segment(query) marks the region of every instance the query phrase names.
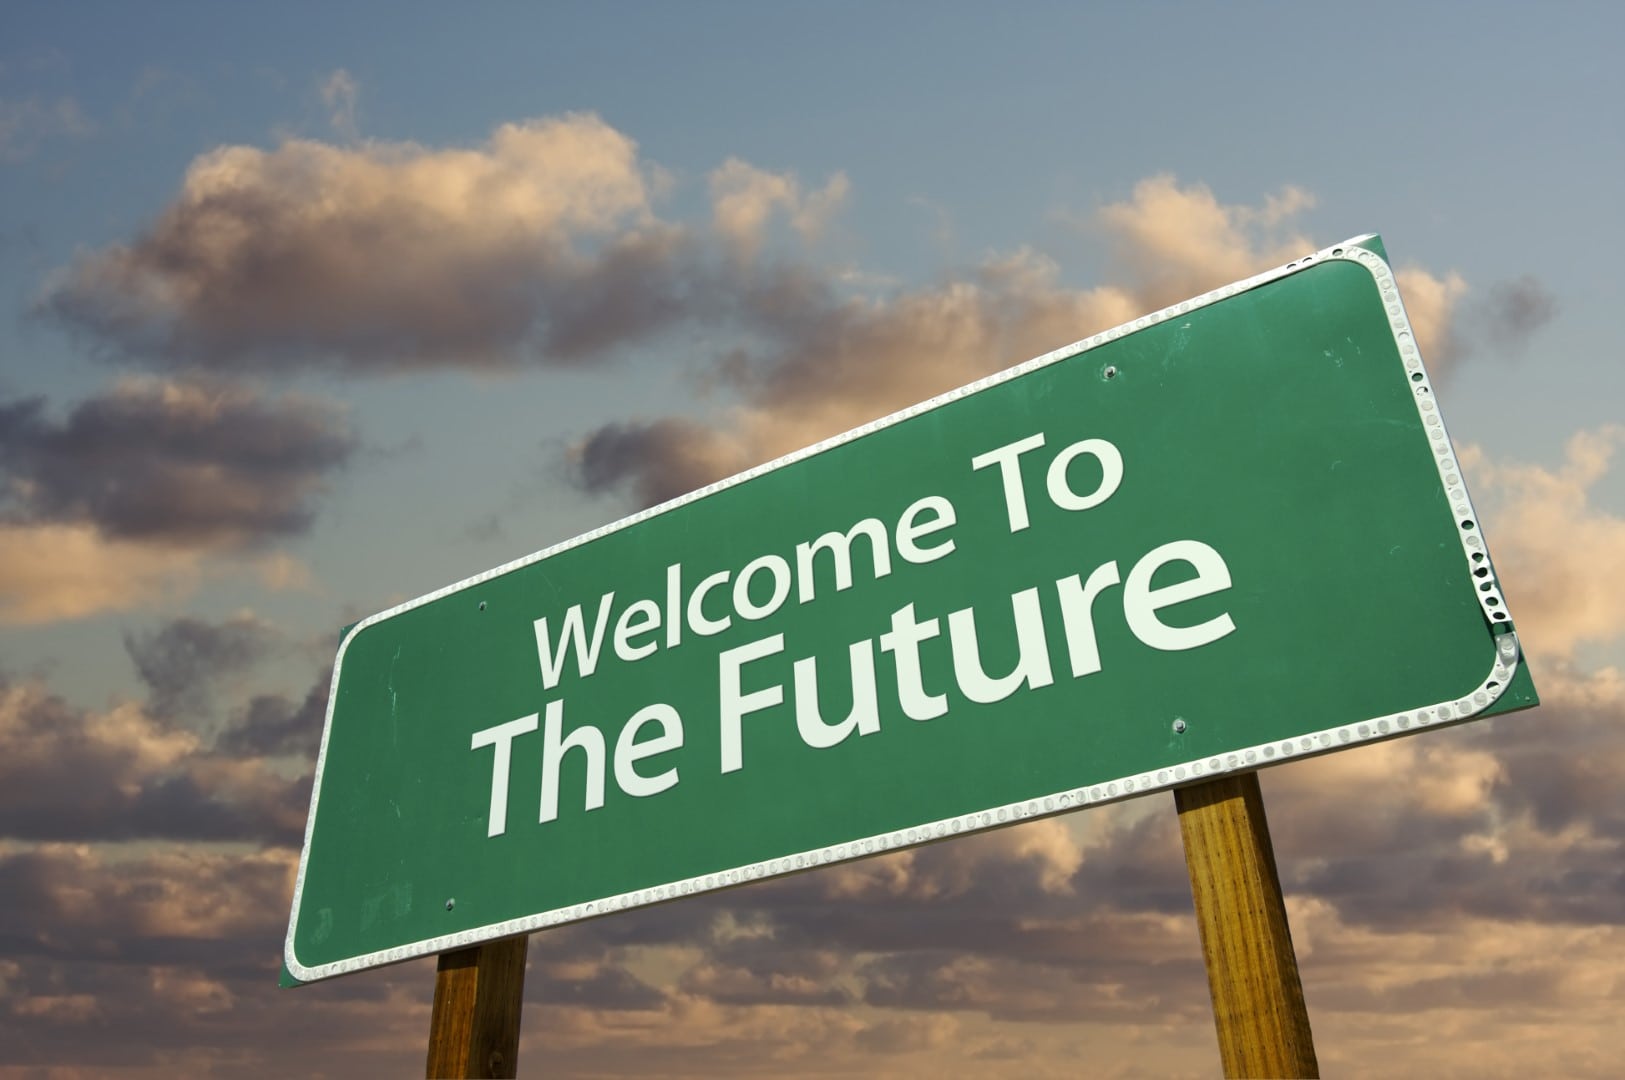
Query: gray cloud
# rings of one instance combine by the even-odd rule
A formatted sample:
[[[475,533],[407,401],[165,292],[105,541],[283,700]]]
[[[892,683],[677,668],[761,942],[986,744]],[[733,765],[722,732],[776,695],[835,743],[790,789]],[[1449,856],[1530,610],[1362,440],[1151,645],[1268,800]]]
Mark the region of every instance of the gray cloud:
[[[149,710],[159,716],[200,715],[210,706],[213,684],[223,677],[246,670],[263,658],[277,638],[274,629],[252,616],[242,615],[217,623],[187,616],[177,618],[147,632],[125,632],[124,646],[149,694]]]
[[[287,912],[278,910],[291,895],[295,853],[287,849],[238,854],[190,850],[152,850],[129,857],[113,857],[81,845],[45,844],[0,855],[0,880],[16,919],[6,923],[5,956],[35,955],[67,963],[115,957],[124,963],[207,963],[212,949],[223,972],[274,967]]]
[[[666,1002],[666,995],[627,970],[616,951],[605,946],[593,935],[572,931],[554,935],[533,935],[528,948],[527,1000],[549,1005],[591,1010],[646,1012],[660,1009]]]
[[[1196,934],[1172,934],[1160,926],[1158,933],[1133,935],[1139,955],[1130,955],[1127,940],[1093,958],[1069,957],[1046,961],[999,956],[975,958],[957,950],[893,953],[864,965],[865,1003],[887,1009],[977,1012],[998,1020],[1049,1023],[1126,1021],[1143,1024],[1165,1024],[1177,1019],[1195,1025],[1212,1015]],[[1052,939],[1066,941],[1135,931],[1135,920],[1124,918],[1080,923],[1056,929]]]
[[[244,388],[211,383],[126,380],[104,395],[83,400],[61,422],[50,418],[40,397],[0,403],[0,481],[0,511],[17,523],[89,522],[107,537],[165,542],[188,547],[241,547],[305,531],[313,519],[312,499],[329,473],[345,464],[355,445],[340,415],[322,403],[297,397],[266,398]]]
[[[332,674],[330,665],[317,678],[301,702],[279,694],[257,694],[220,734],[215,745],[223,753],[241,757],[288,756],[314,762],[321,741]]]
[[[643,340],[687,318],[703,315],[714,303],[706,294],[707,280],[699,271],[691,241],[683,230],[668,226],[650,226],[606,245],[589,260],[579,261],[536,286],[533,353],[542,362],[577,365],[595,360],[620,345]]]
[[[1578,680],[1549,678],[1542,690],[1547,702],[1537,711],[1341,754],[1266,772],[1265,785],[1284,885],[1290,892],[1328,902],[1346,923],[1394,931],[1435,926],[1466,916],[1524,924],[1625,926],[1625,815],[1609,793],[1625,780],[1625,751],[1618,734],[1625,717],[1625,699],[1607,675]],[[1349,812],[1357,798],[1361,812]]]
[[[1542,282],[1529,274],[1512,281],[1496,283],[1489,287],[1484,298],[1473,305],[1474,336],[1492,348],[1516,354],[1524,350],[1535,333],[1553,320],[1559,312],[1558,299]]]
[[[807,1006],[839,1006],[851,1003],[856,996],[842,978],[850,969],[850,956],[830,942],[826,947],[805,946],[778,938],[775,920],[745,908],[729,906],[698,939],[707,942],[706,957],[685,972],[678,985],[683,992],[729,1005],[776,1004]]]
[[[151,716],[136,705],[118,705],[103,713],[77,709],[32,682],[0,684],[0,836],[32,841],[98,841],[158,838],[295,843],[301,837],[310,777],[289,779],[259,761],[237,759],[210,751],[196,733]]]
[[[573,451],[571,478],[585,490],[594,492],[629,487],[640,506],[654,505],[676,497],[748,465],[737,445],[718,433],[690,420],[665,419],[646,423],[631,422],[610,424],[599,429]]]
[[[428,999],[433,982],[433,962],[411,964],[303,992],[279,991],[276,978],[296,855],[289,849],[230,854],[192,847],[117,853],[76,845],[42,845],[20,851],[0,849],[0,892],[7,897],[8,917],[0,926],[0,1071],[145,1072],[166,1075],[316,1075],[332,1069],[354,1076],[421,1068]],[[395,1059],[372,1043],[379,1037],[403,1049]],[[285,1023],[298,1027],[297,1041],[275,1036]],[[273,1013],[284,1019],[268,1028],[263,1018]]]

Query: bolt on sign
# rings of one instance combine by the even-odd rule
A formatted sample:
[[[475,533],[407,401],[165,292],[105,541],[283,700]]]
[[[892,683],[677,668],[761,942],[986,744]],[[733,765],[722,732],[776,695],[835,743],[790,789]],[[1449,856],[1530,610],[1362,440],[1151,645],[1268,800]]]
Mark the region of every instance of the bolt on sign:
[[[308,981],[710,890],[1089,806],[1536,704],[1509,613],[1380,240],[1359,238],[1124,325],[362,621],[347,632],[338,653],[284,956],[292,980]]]

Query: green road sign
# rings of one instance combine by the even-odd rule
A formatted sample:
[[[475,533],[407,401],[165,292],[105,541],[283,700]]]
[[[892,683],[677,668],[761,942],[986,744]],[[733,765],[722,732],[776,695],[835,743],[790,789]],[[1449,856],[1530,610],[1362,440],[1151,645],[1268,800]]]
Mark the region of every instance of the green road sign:
[[[796,870],[1042,816],[1534,704],[1507,609],[1379,241],[1353,241],[1107,332],[656,508],[362,621],[347,634],[338,656],[284,956],[290,974],[306,981]]]

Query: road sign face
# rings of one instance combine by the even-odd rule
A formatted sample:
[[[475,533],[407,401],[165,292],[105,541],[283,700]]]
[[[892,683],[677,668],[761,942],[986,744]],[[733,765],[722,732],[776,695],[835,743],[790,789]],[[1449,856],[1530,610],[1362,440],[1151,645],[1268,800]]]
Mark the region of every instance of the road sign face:
[[[639,905],[1105,802],[1536,703],[1506,607],[1379,241],[1366,237],[1141,319],[678,500],[362,621],[340,646],[284,958],[290,974],[307,981]]]

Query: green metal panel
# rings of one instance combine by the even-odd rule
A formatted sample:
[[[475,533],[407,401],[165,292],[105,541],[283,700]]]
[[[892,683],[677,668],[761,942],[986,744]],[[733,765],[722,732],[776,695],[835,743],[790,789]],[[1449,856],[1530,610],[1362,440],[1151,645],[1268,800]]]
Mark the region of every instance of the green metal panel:
[[[742,881],[1178,785],[1537,702],[1380,244],[1372,236],[1172,308],[357,625],[341,644],[284,961],[304,981]],[[607,623],[590,676],[571,653],[556,681],[544,679],[536,622],[545,618],[551,647],[574,605],[590,641],[601,607]],[[557,816],[541,821],[548,718],[560,710],[559,738],[588,725],[602,735],[601,767],[580,747],[557,754]],[[852,578],[840,589],[830,551],[814,551],[807,576],[797,547],[873,518],[890,566],[878,566],[865,535],[851,542]],[[797,728],[809,657],[824,723],[840,724],[873,677],[873,720],[838,741],[813,722]],[[700,598],[700,619],[732,621],[709,636],[686,613],[695,585],[722,571],[728,580]],[[1080,587],[1109,562],[1117,578],[1084,606]],[[736,683],[738,741],[728,750],[726,687]],[[501,756],[510,761],[496,828],[490,818]],[[911,617],[915,644],[884,635]],[[594,806],[588,774],[602,775],[602,804]]]

